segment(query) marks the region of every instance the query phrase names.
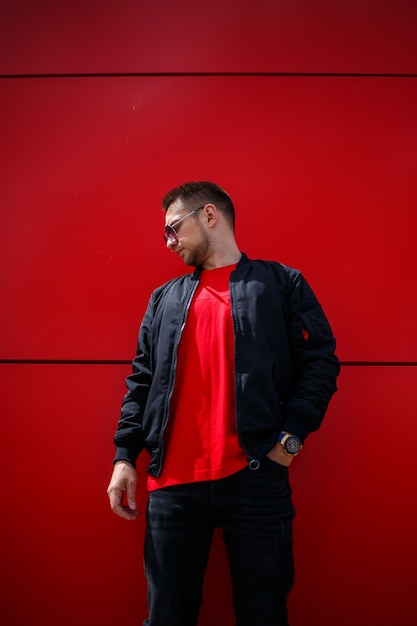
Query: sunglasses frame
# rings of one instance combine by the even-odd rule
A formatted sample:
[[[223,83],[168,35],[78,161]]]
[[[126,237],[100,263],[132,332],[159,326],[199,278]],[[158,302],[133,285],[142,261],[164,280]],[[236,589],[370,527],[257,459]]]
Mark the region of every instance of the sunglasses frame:
[[[178,234],[175,229],[178,225],[188,217],[200,210],[204,208],[207,205],[203,205],[191,211],[181,218],[172,224],[164,226],[164,233],[163,237],[166,244],[169,243],[177,246],[179,239]]]

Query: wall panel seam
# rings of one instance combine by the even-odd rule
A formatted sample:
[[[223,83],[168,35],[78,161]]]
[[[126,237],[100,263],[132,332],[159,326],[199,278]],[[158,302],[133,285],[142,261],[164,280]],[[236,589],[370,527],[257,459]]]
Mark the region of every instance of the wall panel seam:
[[[121,366],[131,365],[132,360],[116,359],[0,359],[0,365],[87,365],[123,365]],[[417,361],[344,361],[340,361],[342,367],[417,367]]]
[[[45,79],[68,78],[119,78],[142,77],[293,77],[297,78],[301,77],[348,78],[386,78],[413,79],[417,78],[417,74],[401,73],[337,73],[317,72],[301,73],[293,72],[148,72],[108,73],[105,72],[101,73],[50,73],[28,74],[0,74],[0,79]]]

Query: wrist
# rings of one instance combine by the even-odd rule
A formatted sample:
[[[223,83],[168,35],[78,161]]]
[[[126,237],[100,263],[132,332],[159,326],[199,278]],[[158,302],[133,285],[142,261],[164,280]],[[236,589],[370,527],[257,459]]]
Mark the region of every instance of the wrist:
[[[129,461],[121,459],[122,460],[117,460],[113,465],[113,469],[117,467],[115,466],[121,465],[125,465],[129,467],[134,470],[136,470],[135,469],[132,463]]]
[[[285,431],[281,431],[278,437],[278,443],[281,444],[284,454],[291,457],[297,456],[303,447],[300,438],[292,434]]]

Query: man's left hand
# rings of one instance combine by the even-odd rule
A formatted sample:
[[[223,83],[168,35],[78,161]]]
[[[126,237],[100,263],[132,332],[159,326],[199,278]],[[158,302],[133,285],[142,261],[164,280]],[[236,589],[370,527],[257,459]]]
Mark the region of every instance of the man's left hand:
[[[282,445],[278,441],[275,446],[267,453],[267,457],[276,462],[287,467],[290,465],[294,457],[290,455],[284,453]]]

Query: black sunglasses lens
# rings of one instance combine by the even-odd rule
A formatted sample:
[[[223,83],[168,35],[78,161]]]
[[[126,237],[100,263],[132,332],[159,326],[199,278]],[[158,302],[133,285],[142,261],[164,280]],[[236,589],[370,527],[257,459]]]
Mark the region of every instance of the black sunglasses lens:
[[[168,225],[164,227],[164,240],[166,244],[169,241],[175,243],[177,242],[177,236],[173,228]]]

